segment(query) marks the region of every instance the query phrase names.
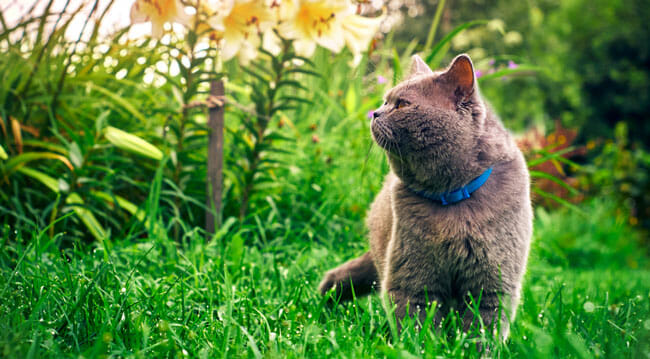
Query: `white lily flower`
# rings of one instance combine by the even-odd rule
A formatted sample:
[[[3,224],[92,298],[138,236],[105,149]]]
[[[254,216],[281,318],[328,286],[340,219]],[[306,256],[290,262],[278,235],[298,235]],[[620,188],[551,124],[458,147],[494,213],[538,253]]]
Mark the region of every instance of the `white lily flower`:
[[[352,53],[354,57],[352,63],[353,66],[357,66],[361,60],[362,56],[361,53],[367,50],[373,38],[378,31],[380,25],[385,18],[384,14],[378,17],[372,18],[365,17],[354,14],[348,16],[343,20],[343,24],[345,43]]]
[[[345,45],[342,22],[345,17],[354,13],[354,7],[349,0],[329,0],[325,1],[303,0],[290,0],[281,2],[283,9],[279,29],[282,36],[293,40],[295,49],[298,54],[307,57],[313,54],[317,45],[324,47],[335,53],[340,52]]]
[[[272,28],[275,23],[275,17],[271,7],[261,0],[228,0],[222,2],[217,10],[217,15],[213,17],[209,20],[209,24],[215,29],[223,29],[222,34],[223,40],[221,54],[224,60],[228,60],[237,55],[240,62],[245,65],[257,56],[258,51],[261,41],[261,35]]]
[[[305,0],[284,0],[281,5],[279,30],[282,36],[293,40],[295,50],[300,55],[309,57],[313,54],[317,44],[335,53],[340,52],[346,44],[354,56],[353,64],[356,66],[360,61],[362,52],[367,49],[380,24],[385,19],[384,15],[374,18],[363,17],[355,14],[356,7],[350,0],[329,0],[325,1]]]
[[[152,37],[158,38],[162,37],[164,24],[168,22],[173,23],[179,23],[187,26],[191,21],[191,17],[185,13],[183,4],[178,0],[136,0],[133,4],[130,11],[130,19],[132,23],[138,23],[151,22],[152,26]]]

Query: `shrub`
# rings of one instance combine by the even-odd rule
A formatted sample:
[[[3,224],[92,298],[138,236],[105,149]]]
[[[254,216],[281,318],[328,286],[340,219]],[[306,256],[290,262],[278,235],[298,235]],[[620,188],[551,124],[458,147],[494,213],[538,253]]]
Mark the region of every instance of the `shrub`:
[[[641,235],[629,225],[629,217],[627,213],[619,208],[616,202],[610,199],[595,199],[581,206],[584,212],[580,212],[564,208],[553,212],[549,212],[541,207],[537,208],[535,214],[536,219],[532,254],[542,261],[554,265],[573,268],[626,267],[633,268],[648,267],[647,256],[641,248]]]

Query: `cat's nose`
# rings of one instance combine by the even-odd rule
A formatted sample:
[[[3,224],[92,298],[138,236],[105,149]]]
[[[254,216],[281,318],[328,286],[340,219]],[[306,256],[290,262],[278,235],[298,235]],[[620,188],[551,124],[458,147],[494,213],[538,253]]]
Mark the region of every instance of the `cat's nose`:
[[[373,114],[373,119],[374,119],[380,116],[381,115],[381,111],[377,110],[378,111],[374,111]]]

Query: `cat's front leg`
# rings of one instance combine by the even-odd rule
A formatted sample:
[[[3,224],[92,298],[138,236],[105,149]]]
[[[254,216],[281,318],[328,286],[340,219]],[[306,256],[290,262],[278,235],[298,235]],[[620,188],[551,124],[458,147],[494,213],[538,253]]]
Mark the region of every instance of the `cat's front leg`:
[[[437,327],[443,318],[442,311],[431,303],[441,303],[440,298],[431,292],[425,292],[408,294],[406,291],[393,289],[386,292],[387,297],[395,307],[394,315],[397,321],[398,330],[402,330],[403,320],[408,317],[416,319],[414,324],[417,330],[427,326],[428,311],[435,310],[432,321],[430,324],[431,327]]]
[[[477,309],[475,304],[468,300],[467,303],[468,307],[465,312],[463,318],[464,331],[468,332],[472,326],[478,329],[479,321],[476,314],[480,314],[480,319],[485,329],[496,334],[497,330],[501,339],[506,339],[509,333],[508,307],[509,297],[495,293],[483,293],[480,298],[480,302]]]
[[[366,252],[365,254],[358,258],[353,259],[327,272],[324,278],[319,285],[319,289],[322,295],[325,295],[333,286],[335,290],[335,296],[341,300],[349,300],[353,298],[353,295],[359,297],[370,293],[374,286],[379,282],[377,270],[370,254],[370,252]]]

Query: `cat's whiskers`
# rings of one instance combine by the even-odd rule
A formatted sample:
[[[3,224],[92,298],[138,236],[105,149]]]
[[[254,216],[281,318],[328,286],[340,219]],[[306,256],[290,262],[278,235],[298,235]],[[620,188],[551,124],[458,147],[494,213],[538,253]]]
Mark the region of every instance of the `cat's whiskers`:
[[[395,154],[399,159],[401,163],[404,163],[404,159],[400,148],[396,142],[388,139],[393,137],[392,132],[385,124],[381,122],[377,122],[376,126],[381,136],[377,139],[379,146],[385,149],[389,153]],[[400,175],[403,175],[404,168],[400,166]]]

